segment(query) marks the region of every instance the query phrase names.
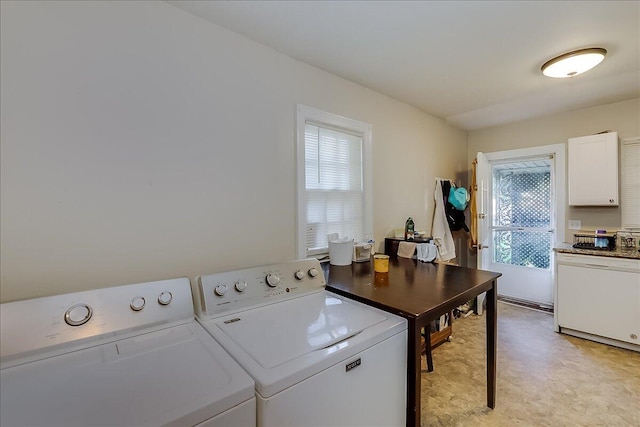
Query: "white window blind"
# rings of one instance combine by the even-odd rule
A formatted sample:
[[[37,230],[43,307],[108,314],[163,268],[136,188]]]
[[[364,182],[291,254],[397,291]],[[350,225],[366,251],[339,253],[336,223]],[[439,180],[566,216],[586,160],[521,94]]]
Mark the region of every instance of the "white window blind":
[[[640,229],[640,137],[623,139],[621,153],[621,202],[622,224],[623,228],[628,229]]]
[[[359,240],[364,238],[366,234],[372,233],[371,196],[369,171],[371,161],[368,148],[370,144],[370,125],[348,119],[328,113],[300,106],[298,118],[298,256],[305,257],[324,254],[328,252],[327,234],[337,233],[342,237],[350,237]]]

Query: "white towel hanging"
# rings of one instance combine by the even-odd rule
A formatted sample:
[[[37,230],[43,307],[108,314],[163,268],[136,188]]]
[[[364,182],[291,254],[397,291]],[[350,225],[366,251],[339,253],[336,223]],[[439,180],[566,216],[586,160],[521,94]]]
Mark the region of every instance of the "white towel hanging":
[[[432,236],[434,242],[438,248],[438,260],[447,261],[456,258],[455,245],[446,217],[443,193],[442,188],[442,183],[443,179],[436,178],[436,182],[434,194],[435,206],[432,230]]]

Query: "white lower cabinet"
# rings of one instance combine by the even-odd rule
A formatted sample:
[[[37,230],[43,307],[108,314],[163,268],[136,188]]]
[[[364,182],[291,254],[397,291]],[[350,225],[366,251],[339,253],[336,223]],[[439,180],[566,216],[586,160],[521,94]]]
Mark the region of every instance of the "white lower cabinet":
[[[561,332],[640,351],[640,260],[558,253],[556,257],[556,297],[554,313],[556,330]],[[622,344],[628,342],[631,346]]]

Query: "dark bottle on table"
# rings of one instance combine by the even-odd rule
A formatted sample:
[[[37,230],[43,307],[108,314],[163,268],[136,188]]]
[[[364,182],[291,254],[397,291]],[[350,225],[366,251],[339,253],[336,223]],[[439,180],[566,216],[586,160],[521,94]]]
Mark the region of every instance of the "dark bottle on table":
[[[413,219],[410,217],[406,220],[405,227],[405,240],[413,240],[414,238],[414,223]]]

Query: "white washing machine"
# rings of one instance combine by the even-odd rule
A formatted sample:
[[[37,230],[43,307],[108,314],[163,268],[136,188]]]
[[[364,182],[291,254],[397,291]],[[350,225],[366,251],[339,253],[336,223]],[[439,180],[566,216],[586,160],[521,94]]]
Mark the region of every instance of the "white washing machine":
[[[405,319],[326,291],[326,282],[318,260],[311,259],[201,276],[195,284],[194,295],[197,318],[212,335],[255,380],[257,404],[257,425],[261,427],[306,426],[405,426],[406,408],[407,323]]]
[[[155,426],[159,425],[237,427],[255,426],[256,410],[253,381],[194,319],[191,289],[188,278],[177,279],[108,288],[2,304],[0,308],[0,423],[3,427],[26,426]]]

